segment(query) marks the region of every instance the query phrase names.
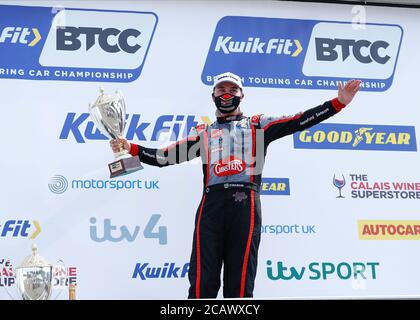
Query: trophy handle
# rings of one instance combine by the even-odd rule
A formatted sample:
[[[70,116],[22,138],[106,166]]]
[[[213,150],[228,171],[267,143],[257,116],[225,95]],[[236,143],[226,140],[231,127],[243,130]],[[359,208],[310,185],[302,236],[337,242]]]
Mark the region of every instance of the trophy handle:
[[[4,286],[5,290],[7,294],[10,298],[11,300],[15,300],[15,299],[11,294],[7,288],[7,286]],[[16,277],[15,278],[16,280]]]
[[[60,259],[55,263],[54,267],[59,265],[61,262],[61,264],[66,272],[66,277],[67,275],[67,268],[63,260],[64,259]],[[63,291],[63,287],[61,285],[57,295],[53,298],[50,300],[57,300]],[[52,292],[52,287],[51,290]]]

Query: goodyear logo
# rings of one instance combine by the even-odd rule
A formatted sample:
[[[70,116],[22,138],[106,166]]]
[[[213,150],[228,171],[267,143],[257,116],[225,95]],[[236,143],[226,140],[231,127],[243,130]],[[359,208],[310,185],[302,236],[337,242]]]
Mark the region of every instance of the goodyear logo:
[[[240,75],[245,86],[261,87],[321,89],[336,89],[339,81],[344,82],[352,78],[363,79],[362,90],[373,91],[384,91],[391,87],[402,39],[403,31],[400,26],[387,24],[364,24],[365,29],[353,28],[352,22],[344,22],[233,16],[227,16],[218,21],[211,43],[201,77],[204,84],[212,85],[214,76],[228,70]]]
[[[341,124],[326,123],[319,124],[311,128],[294,134],[293,136],[294,144],[294,148],[303,149],[336,149],[359,150],[373,150],[396,151],[417,151],[415,128],[414,126],[369,125],[361,124]]]
[[[420,240],[420,220],[358,220],[358,234],[360,240]]]
[[[62,80],[116,82],[131,82],[138,78],[141,73],[152,39],[157,23],[157,16],[150,12],[129,12],[106,10],[67,9],[63,8],[18,6],[0,5],[0,54],[2,58],[0,62],[0,78],[26,79],[37,80]]]
[[[287,178],[262,178],[261,186],[261,190],[260,191],[261,195],[290,195],[290,186],[289,179]]]

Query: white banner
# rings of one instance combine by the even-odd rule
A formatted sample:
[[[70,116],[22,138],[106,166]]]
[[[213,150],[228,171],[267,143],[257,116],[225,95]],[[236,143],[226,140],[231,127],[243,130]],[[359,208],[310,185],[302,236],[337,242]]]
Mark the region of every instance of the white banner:
[[[188,288],[188,265],[192,245],[195,214],[202,195],[202,169],[200,159],[162,169],[145,165],[144,170],[119,178],[110,179],[107,165],[114,160],[108,139],[97,130],[88,114],[88,104],[98,98],[100,86],[112,95],[118,89],[124,96],[128,113],[125,135],[130,141],[149,147],[162,147],[182,138],[193,126],[215,120],[215,108],[211,98],[212,76],[228,70],[243,77],[245,98],[240,106],[246,115],[264,114],[278,116],[298,113],[337,96],[337,81],[359,78],[363,81],[361,90],[351,104],[338,114],[317,126],[272,143],[266,158],[262,186],[262,232],[254,294],[255,298],[366,297],[420,297],[419,252],[420,228],[420,159],[417,146],[420,115],[417,101],[420,45],[418,37],[420,10],[413,9],[270,1],[263,2],[209,1],[62,1],[62,7],[50,1],[0,1],[0,64],[3,154],[0,161],[2,172],[0,217],[0,299],[17,297],[16,268],[31,252],[31,245],[36,243],[40,254],[53,264],[62,259],[54,273],[52,299],[68,299],[68,284],[77,284],[77,299],[186,299]]]

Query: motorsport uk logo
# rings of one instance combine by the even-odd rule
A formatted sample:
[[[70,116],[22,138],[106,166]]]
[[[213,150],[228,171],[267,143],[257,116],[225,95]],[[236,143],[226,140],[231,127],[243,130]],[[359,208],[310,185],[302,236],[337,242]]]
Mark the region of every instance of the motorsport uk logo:
[[[131,180],[127,179],[123,180],[124,179],[95,179],[91,178],[87,179],[71,179],[69,184],[68,179],[64,176],[58,174],[51,177],[51,178],[48,184],[48,187],[52,193],[57,194],[63,194],[67,189],[69,185],[72,190],[111,190],[116,191],[123,190],[121,191],[132,190],[159,190],[159,180],[145,180],[135,179]]]
[[[156,27],[158,19],[155,13],[149,12],[122,11],[45,7],[14,6],[0,5],[0,53],[2,57],[0,64],[0,78],[43,80],[99,81],[104,82],[132,82],[140,76]]]
[[[358,150],[405,151],[417,151],[415,128],[414,126],[375,125],[357,124],[344,124],[322,123],[311,128],[294,134],[293,136],[294,144],[294,148],[301,149],[335,149]]]
[[[256,17],[226,16],[219,20],[214,33],[201,77],[203,84],[212,85],[214,76],[228,70],[240,75],[245,86],[260,87],[323,89],[337,89],[338,81],[345,81],[356,78],[363,80],[361,90],[372,91],[385,91],[391,86],[396,67],[404,30],[397,24],[364,24],[364,29],[356,28],[349,22],[270,18]]]
[[[262,234],[279,236],[277,235],[295,235],[299,234],[308,235],[313,235],[317,233],[316,229],[316,225],[291,224],[287,224],[279,225],[270,224],[264,225],[264,223],[261,227],[261,232]]]

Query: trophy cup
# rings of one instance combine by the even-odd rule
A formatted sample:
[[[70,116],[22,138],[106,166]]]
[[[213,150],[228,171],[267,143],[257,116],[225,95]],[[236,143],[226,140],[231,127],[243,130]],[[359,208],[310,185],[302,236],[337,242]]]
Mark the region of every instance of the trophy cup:
[[[50,297],[52,290],[52,270],[53,268],[44,258],[37,254],[37,247],[34,243],[32,247],[32,255],[26,257],[20,266],[16,267],[16,279],[19,292],[21,296],[24,300],[46,300]]]
[[[105,94],[103,87],[100,90],[100,95],[94,103],[89,105],[90,116],[101,132],[111,139],[115,139],[123,133],[125,125],[126,109],[124,100],[121,94],[117,92],[115,98]],[[143,168],[138,157],[132,157],[127,150],[124,150],[121,145],[120,151],[114,154],[116,160],[108,165],[111,178],[131,173]]]

